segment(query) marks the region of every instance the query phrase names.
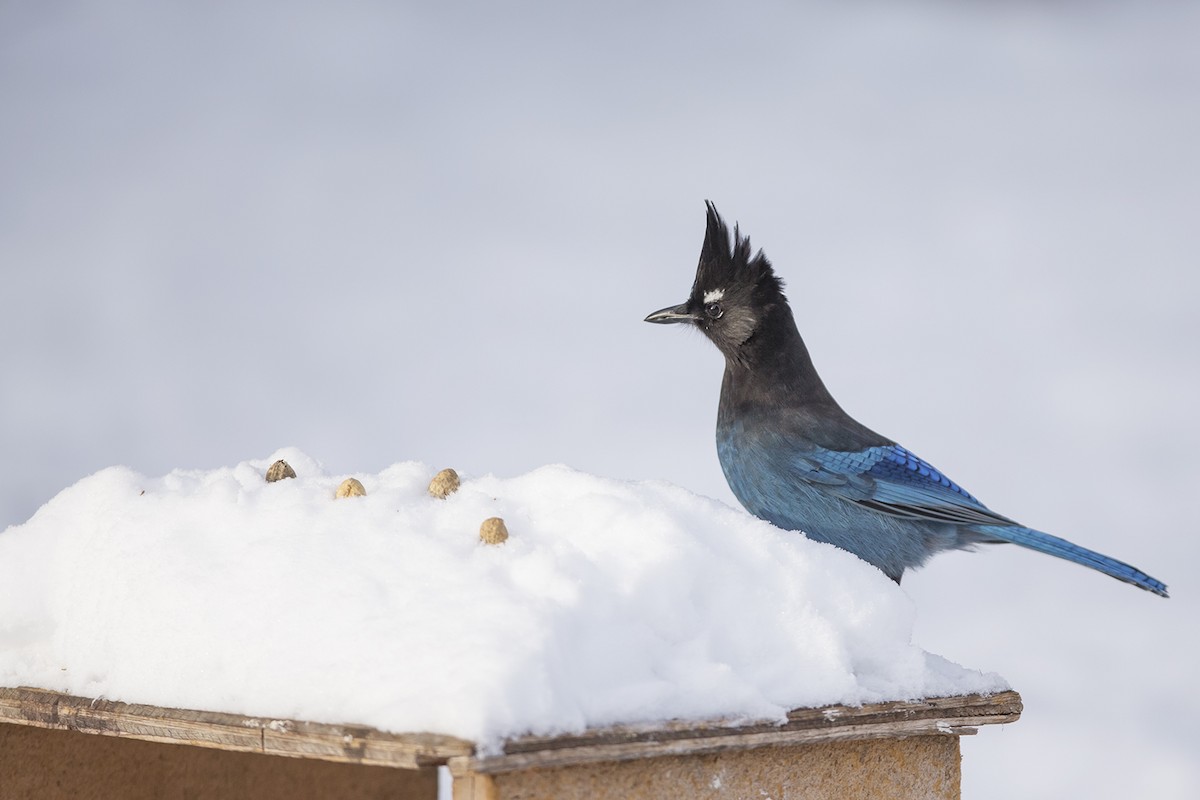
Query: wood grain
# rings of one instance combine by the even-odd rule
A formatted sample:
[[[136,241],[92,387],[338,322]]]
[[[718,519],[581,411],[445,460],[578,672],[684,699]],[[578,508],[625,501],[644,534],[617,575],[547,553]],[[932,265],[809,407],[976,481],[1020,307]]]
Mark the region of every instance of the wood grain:
[[[429,733],[388,733],[364,726],[340,725],[133,704],[79,697],[37,688],[0,688],[0,722],[238,751],[411,769],[447,763],[456,775],[501,773],[529,768],[636,759],[670,755],[703,754],[762,747],[873,738],[970,734],[980,725],[1011,722],[1019,718],[1023,706],[1017,692],[871,704],[794,710],[783,724],[729,720],[662,722],[616,726],[557,736],[523,736],[506,741],[502,755],[475,755],[474,744],[464,739]]]
[[[35,688],[0,688],[0,722],[12,723],[221,749],[391,767],[416,768],[445,763],[449,757],[471,754],[472,743],[452,737],[426,733],[392,734],[361,726],[327,724],[142,705],[79,697]]]
[[[933,735],[967,735],[975,733],[978,726],[1016,721],[1023,707],[1018,693],[1009,691],[991,695],[977,695],[879,703],[861,706],[832,706],[792,711],[784,724],[680,721],[596,729],[575,735],[522,737],[505,742],[503,755],[453,756],[448,762],[454,775],[470,772],[490,774],[526,769],[674,755],[705,754],[770,746],[867,739]]]

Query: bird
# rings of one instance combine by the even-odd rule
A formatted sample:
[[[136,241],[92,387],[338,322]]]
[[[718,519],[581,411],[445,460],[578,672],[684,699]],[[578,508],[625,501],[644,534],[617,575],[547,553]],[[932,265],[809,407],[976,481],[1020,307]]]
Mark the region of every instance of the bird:
[[[650,313],[644,321],[659,324],[686,324],[699,329],[725,357],[716,428],[716,444],[720,465],[733,494],[748,512],[779,527],[849,551],[899,584],[905,571],[922,566],[935,553],[986,544],[1011,543],[1080,564],[1163,597],[1168,597],[1166,584],[1131,565],[1022,524],[993,511],[941,471],[905,447],[858,422],[841,408],[818,375],[785,295],[783,282],[762,250],[751,256],[750,242],[735,224],[732,237],[713,203],[706,200],[707,225],[695,277],[687,302]]]

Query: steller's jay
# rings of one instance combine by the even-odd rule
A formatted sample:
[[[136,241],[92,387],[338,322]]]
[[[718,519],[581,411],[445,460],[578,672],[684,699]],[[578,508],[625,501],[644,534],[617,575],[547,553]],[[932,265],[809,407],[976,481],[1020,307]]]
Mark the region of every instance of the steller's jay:
[[[796,530],[854,553],[898,582],[906,569],[918,567],[939,550],[971,548],[975,544],[1009,542],[1072,561],[1166,597],[1166,584],[1127,564],[1020,524],[990,510],[945,475],[903,447],[860,424],[840,408],[819,377],[799,333],[779,279],[761,250],[751,258],[750,244],[735,225],[732,246],[727,228],[712,203],[708,203],[707,229],[690,298],[683,304],[653,312],[645,320],[654,323],[690,323],[700,329],[726,357],[716,431],[718,458],[733,493],[749,512],[786,530]]]

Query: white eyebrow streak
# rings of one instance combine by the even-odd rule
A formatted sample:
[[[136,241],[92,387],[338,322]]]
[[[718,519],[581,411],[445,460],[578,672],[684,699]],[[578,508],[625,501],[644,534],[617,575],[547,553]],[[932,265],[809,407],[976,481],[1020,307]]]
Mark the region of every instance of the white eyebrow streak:
[[[708,303],[715,302],[723,298],[724,294],[723,290],[717,289],[719,290],[712,290],[706,293],[703,297],[703,302]]]

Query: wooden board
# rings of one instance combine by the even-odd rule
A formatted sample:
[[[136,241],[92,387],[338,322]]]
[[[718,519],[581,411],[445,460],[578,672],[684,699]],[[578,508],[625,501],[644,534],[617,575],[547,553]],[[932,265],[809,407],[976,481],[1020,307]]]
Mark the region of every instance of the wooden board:
[[[417,768],[448,763],[455,774],[505,772],[527,768],[625,760],[668,755],[698,754],[771,746],[858,739],[928,735],[960,735],[973,733],[977,726],[1017,720],[1023,707],[1017,692],[872,704],[859,707],[837,706],[792,711],[784,724],[727,720],[703,721],[669,721],[596,729],[577,734],[520,737],[506,741],[503,755],[475,755],[471,741],[429,733],[392,734],[363,726],[329,724],[142,705],[79,697],[37,688],[0,688],[0,722],[222,749],[392,767]]]
[[[505,742],[503,755],[452,757],[449,762],[453,774],[481,773],[491,774],[538,767],[549,767],[662,756],[701,754],[761,747],[863,739],[934,735],[966,735],[975,733],[978,726],[1016,721],[1022,710],[1020,695],[1012,690],[996,694],[877,703],[859,707],[835,706],[791,711],[785,724],[678,721],[597,729],[576,735],[522,737]]]
[[[362,726],[324,724],[283,719],[259,718],[225,713],[167,708],[85,698],[34,688],[0,688],[0,722],[21,724],[229,750],[392,767],[415,768],[445,763],[449,757],[471,754],[474,745],[464,740],[435,734],[393,734]]]

